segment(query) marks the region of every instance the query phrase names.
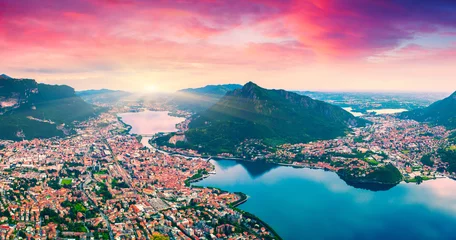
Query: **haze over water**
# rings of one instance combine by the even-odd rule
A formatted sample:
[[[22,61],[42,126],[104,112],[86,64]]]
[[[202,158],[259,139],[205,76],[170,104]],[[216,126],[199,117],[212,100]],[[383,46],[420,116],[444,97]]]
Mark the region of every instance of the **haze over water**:
[[[456,236],[456,182],[450,179],[443,179],[427,181],[419,185],[402,183],[387,191],[373,192],[368,190],[358,189],[349,186],[334,173],[320,170],[286,167],[263,163],[240,162],[224,160],[211,162],[215,165],[217,174],[194,184],[200,186],[210,186],[233,192],[243,192],[249,196],[248,201],[238,207],[244,210],[254,214],[272,226],[284,240],[313,239],[452,239]],[[172,131],[181,119],[169,116],[164,112],[140,112],[121,114],[123,121],[128,124],[132,125],[132,132],[139,134],[151,134],[155,131],[166,129]]]
[[[122,118],[122,121],[132,126],[131,133],[138,134],[142,134],[151,135],[162,132],[173,132],[177,131],[176,124],[182,122],[186,119],[184,118],[169,116],[167,111],[145,111],[141,112],[131,112],[119,114],[117,115]]]

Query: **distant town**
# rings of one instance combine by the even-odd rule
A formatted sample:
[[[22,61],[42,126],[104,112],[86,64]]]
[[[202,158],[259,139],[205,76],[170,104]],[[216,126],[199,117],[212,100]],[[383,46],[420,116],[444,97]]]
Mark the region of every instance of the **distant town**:
[[[400,172],[402,176],[399,180],[391,183],[397,183],[403,180],[407,182],[417,182],[444,177],[455,177],[455,173],[449,162],[441,159],[436,152],[440,149],[454,149],[456,144],[448,139],[452,132],[440,126],[431,126],[411,120],[401,120],[389,115],[372,115],[365,118],[371,122],[368,126],[354,129],[353,133],[343,137],[331,140],[322,140],[308,143],[294,144],[285,144],[275,147],[271,147],[263,143],[261,139],[252,139],[242,142],[237,149],[237,154],[220,154],[215,157],[252,161],[263,161],[296,167],[306,167],[326,169],[337,172],[342,169],[350,170],[350,174],[361,179],[370,173],[389,164],[394,165]],[[167,146],[155,146],[162,150],[189,156],[202,156],[193,150],[180,149]],[[169,140],[176,143],[176,137],[184,135],[178,135]]]

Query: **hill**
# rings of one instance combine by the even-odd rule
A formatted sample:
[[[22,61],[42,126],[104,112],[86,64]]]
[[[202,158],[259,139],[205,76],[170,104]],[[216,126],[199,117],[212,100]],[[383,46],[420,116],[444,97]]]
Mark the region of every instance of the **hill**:
[[[0,77],[0,79],[12,79],[12,78],[5,74],[1,74]]]
[[[130,96],[131,96],[131,93],[123,91],[118,90],[100,89],[98,90],[90,90],[78,91],[77,90],[76,95],[80,96],[84,101],[94,104],[111,104],[116,103],[121,100]]]
[[[427,107],[406,112],[399,114],[398,117],[406,119],[412,119],[421,122],[426,122],[438,125],[442,125],[450,129],[456,129],[456,91],[453,94],[446,98],[433,103]]]
[[[349,185],[358,188],[366,189],[374,191],[379,191],[386,190],[390,189],[395,186],[401,182],[403,178],[401,173],[396,167],[391,164],[387,164],[387,165],[379,167],[373,168],[373,170],[367,174],[361,174],[357,173],[356,174],[357,170],[343,169],[339,170],[337,173],[341,179],[345,181]]]
[[[105,89],[91,89],[89,90],[76,91],[76,95],[81,96],[99,95],[104,94],[108,94],[118,92],[123,92],[121,91]]]
[[[76,95],[74,89],[68,86],[62,85],[56,85],[38,84],[35,80],[27,79],[2,78],[0,81],[0,138],[5,139],[16,140],[38,138],[47,138],[57,136],[64,136],[70,133],[73,121],[79,121],[84,120],[96,114],[94,108]]]
[[[198,88],[189,88],[180,90],[177,92],[184,93],[190,93],[202,95],[213,95],[224,96],[227,92],[242,88],[243,86],[239,84],[224,84],[220,85],[208,85],[204,87]]]
[[[285,143],[291,143],[306,142],[319,139],[329,139],[344,135],[349,131],[351,126],[357,126],[365,124],[364,120],[355,117],[341,108],[333,105],[291,92],[283,90],[270,90],[262,88],[250,81],[240,89],[229,92],[214,105],[194,118],[189,125],[189,129],[186,133],[187,144],[208,153],[234,152],[236,145],[247,139],[261,139],[270,145]]]
[[[204,87],[198,88],[194,88],[182,89],[175,93],[172,99],[169,103],[175,106],[179,109],[194,112],[200,112],[207,109],[214,104],[228,92],[231,91],[242,88],[242,85],[234,84],[226,84],[222,85],[208,85]]]

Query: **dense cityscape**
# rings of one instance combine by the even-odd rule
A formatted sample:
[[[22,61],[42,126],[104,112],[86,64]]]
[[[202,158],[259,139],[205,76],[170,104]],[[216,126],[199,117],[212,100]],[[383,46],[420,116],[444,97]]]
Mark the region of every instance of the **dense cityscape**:
[[[253,239],[257,238],[270,239],[279,238],[274,231],[254,216],[235,207],[246,200],[247,196],[241,193],[231,193],[218,189],[193,187],[189,184],[214,172],[213,166],[194,151],[161,147],[164,151],[181,154],[169,154],[141,144],[141,136],[128,134],[130,126],[124,124],[113,111],[77,125],[77,135],[64,138],[26,140],[17,142],[1,141],[0,157],[2,170],[1,189],[1,235],[4,240],[16,236],[24,238],[51,239],[58,237],[75,237],[81,239],[159,239],[166,236],[175,239],[207,239],[230,238]],[[378,169],[390,164],[398,168],[405,182],[416,182],[448,176],[452,178],[454,173],[447,170],[449,164],[434,156],[437,148],[455,148],[449,140],[451,132],[440,126],[433,127],[410,120],[401,120],[391,116],[372,115],[365,118],[371,122],[368,126],[356,129],[346,137],[300,144],[285,144],[272,149],[260,140],[247,140],[238,147],[239,155],[221,154],[219,158],[234,158],[249,161],[263,161],[296,167],[320,168],[334,171],[349,170],[351,175],[361,178]],[[185,129],[186,124],[178,124],[178,129]],[[431,164],[423,161],[427,155]]]
[[[453,240],[456,236],[456,1],[273,0],[0,0],[0,240],[351,240]]]
[[[2,169],[0,190],[1,196],[1,239],[21,238],[50,239],[65,237],[84,239],[166,239],[212,239],[228,238],[253,239],[273,239],[278,237],[266,224],[252,215],[234,208],[247,199],[243,193],[229,193],[219,189],[191,187],[189,182],[213,171],[213,167],[208,161],[198,158],[192,159],[160,153],[145,147],[139,142],[139,138],[128,134],[128,127],[118,120],[115,114],[106,113],[95,119],[77,125],[77,135],[61,139],[38,139],[15,142],[1,141],[0,161]]]

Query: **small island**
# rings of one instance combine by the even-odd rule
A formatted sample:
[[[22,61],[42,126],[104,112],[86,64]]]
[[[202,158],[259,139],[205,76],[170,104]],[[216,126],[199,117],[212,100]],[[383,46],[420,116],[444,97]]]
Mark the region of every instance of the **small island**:
[[[373,191],[386,190],[390,189],[400,183],[403,179],[403,177],[399,170],[391,164],[386,165],[381,167],[374,168],[364,172],[357,170],[342,169],[337,172],[338,176],[343,180],[349,185],[358,188],[368,189]]]

